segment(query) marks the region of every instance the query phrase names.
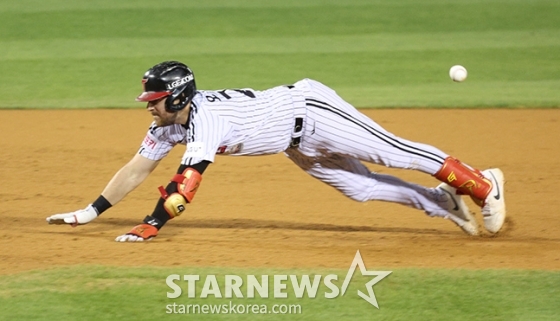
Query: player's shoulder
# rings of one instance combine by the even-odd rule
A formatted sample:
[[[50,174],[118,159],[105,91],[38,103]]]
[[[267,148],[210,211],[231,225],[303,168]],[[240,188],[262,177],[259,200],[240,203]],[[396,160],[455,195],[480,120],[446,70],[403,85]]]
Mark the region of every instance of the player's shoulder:
[[[156,136],[163,131],[162,128],[162,127],[157,126],[157,125],[154,120],[150,125],[148,130],[149,134]]]

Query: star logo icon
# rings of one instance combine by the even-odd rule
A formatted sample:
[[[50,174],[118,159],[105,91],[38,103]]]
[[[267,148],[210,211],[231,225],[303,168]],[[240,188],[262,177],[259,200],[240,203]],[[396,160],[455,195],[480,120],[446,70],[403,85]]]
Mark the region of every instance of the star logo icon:
[[[358,295],[363,299],[374,306],[379,309],[379,306],[375,294],[372,287],[393,272],[391,271],[368,271],[365,266],[359,250],[358,250],[352,262],[348,272],[343,282],[341,291],[341,295],[344,295],[355,272],[356,268],[359,268],[360,272],[363,276],[375,276],[374,278],[365,284],[367,290],[367,294],[366,294],[359,290],[357,290]]]

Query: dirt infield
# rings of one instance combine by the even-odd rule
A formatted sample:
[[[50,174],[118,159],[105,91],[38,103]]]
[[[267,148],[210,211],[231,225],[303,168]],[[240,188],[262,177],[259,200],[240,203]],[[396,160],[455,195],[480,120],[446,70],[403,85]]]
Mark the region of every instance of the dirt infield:
[[[0,114],[2,121],[0,183],[0,225],[4,231],[0,236],[0,274],[68,265],[100,264],[126,266],[215,266],[309,268],[314,267],[347,268],[357,249],[361,251],[368,267],[414,267],[560,269],[560,200],[557,187],[560,180],[560,110],[373,110],[364,112],[386,128],[404,138],[434,145],[476,167],[501,167],[506,176],[506,198],[509,216],[505,229],[496,236],[468,237],[449,221],[428,217],[421,212],[397,204],[377,202],[360,203],[349,200],[330,187],[308,176],[282,155],[255,157],[219,156],[207,171],[195,201],[181,217],[169,222],[154,241],[143,244],[121,244],[113,241],[116,236],[127,231],[150,213],[158,197],[157,186],[166,184],[176,169],[184,148],[178,145],[146,181],[122,202],[88,225],[77,227],[46,225],[47,215],[79,209],[95,199],[112,176],[137,150],[151,120],[143,109],[130,110],[78,110],[62,111],[2,110]],[[425,174],[371,165],[371,169],[434,187],[439,182]],[[468,203],[481,222],[480,213],[469,199]]]

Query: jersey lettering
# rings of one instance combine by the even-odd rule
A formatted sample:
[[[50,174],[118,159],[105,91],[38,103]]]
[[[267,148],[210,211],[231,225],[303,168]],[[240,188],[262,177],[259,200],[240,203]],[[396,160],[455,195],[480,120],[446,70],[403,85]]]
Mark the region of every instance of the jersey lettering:
[[[231,99],[232,97],[226,93],[227,90],[234,91],[238,92],[248,97],[252,98],[256,98],[256,96],[254,92],[250,90],[234,89],[227,89],[223,90],[217,92],[227,99]]]
[[[205,96],[208,101],[211,102],[215,102],[216,100],[221,101],[221,99],[215,95],[214,94],[212,95],[207,95]]]
[[[217,91],[223,98],[228,99],[232,99],[232,96],[227,93],[227,91],[234,91],[242,94],[250,98],[256,98],[256,97],[255,93],[251,90],[245,89],[223,89],[225,90]],[[206,99],[210,102],[221,101],[221,98],[217,96],[214,94],[210,95],[205,95]]]
[[[146,136],[144,140],[144,144],[151,149],[154,149],[157,143],[152,139],[148,136]]]
[[[192,143],[188,143],[186,152],[184,156],[187,157],[203,157],[204,155],[204,143],[200,142],[194,142]]]

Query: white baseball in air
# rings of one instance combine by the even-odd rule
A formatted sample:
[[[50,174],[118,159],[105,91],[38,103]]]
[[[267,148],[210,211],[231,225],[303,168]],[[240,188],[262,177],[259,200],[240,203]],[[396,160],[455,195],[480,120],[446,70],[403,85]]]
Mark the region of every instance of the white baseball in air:
[[[449,71],[449,75],[452,80],[456,82],[460,82],[464,81],[467,77],[467,72],[466,68],[460,65],[455,65],[451,67]]]

